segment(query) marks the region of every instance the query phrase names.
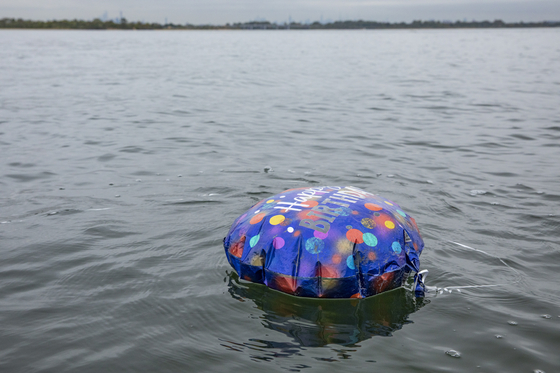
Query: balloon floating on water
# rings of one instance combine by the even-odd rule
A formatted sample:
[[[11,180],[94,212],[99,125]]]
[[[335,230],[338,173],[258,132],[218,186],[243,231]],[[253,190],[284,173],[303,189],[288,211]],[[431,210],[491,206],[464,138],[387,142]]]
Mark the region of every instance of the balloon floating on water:
[[[415,275],[414,290],[417,296],[423,296],[424,290],[419,260],[424,244],[415,220],[401,209],[399,205],[382,197],[351,186],[326,186],[291,189],[263,200],[236,219],[224,241],[224,247],[228,260],[241,279],[262,284],[276,290],[303,297],[350,298],[366,298],[402,286],[411,273]]]

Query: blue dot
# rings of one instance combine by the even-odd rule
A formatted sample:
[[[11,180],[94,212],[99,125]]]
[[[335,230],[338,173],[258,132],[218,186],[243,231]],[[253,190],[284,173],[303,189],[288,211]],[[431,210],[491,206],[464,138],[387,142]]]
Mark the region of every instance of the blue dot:
[[[353,211],[349,208],[345,207],[342,207],[337,209],[340,216],[347,216],[351,214],[352,212]]]
[[[392,243],[392,248],[395,253],[400,254],[402,250],[402,248],[399,242],[396,241]]]
[[[367,232],[363,234],[363,239],[365,243],[369,246],[373,247],[377,245],[378,241],[376,236],[368,232]]]
[[[313,254],[317,254],[321,252],[324,247],[324,241],[318,238],[314,237],[312,237],[306,241],[306,249],[309,253]]]
[[[347,257],[346,263],[349,268],[354,270],[355,269],[355,265],[353,256],[351,255]]]
[[[254,236],[250,239],[250,247],[253,248],[258,242],[260,238],[260,235],[258,234]]]
[[[401,216],[406,217],[406,213],[405,213],[402,211],[397,209],[397,214],[398,212]]]

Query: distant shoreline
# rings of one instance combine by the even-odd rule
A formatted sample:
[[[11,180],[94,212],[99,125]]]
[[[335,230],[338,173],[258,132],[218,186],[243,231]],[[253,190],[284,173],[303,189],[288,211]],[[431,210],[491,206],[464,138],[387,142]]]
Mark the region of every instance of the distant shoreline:
[[[167,24],[136,22],[129,22],[124,18],[117,20],[104,21],[100,19],[88,20],[61,20],[39,21],[9,18],[1,18],[0,23],[0,29],[65,29],[88,30],[289,30],[340,30],[363,29],[461,29],[476,28],[480,29],[497,28],[541,28],[560,27],[560,21],[522,22],[508,23],[500,20],[488,21],[473,21],[469,22],[457,21],[453,22],[443,21],[419,21],[395,23],[370,21],[339,21],[327,23],[316,22],[312,23],[300,23],[296,22],[279,24],[265,21],[261,22],[229,23],[222,25],[195,25],[187,24],[183,25],[171,23]]]

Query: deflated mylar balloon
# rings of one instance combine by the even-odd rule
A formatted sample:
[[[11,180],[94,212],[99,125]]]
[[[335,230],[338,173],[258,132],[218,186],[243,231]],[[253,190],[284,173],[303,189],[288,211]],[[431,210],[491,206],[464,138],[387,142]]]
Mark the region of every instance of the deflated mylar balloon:
[[[264,284],[269,287],[292,295],[308,297],[347,298],[363,298],[402,286],[410,273],[415,273],[415,295],[423,297],[424,287],[419,270],[419,256],[423,249],[424,244],[414,219],[402,210],[397,204],[382,197],[351,186],[326,186],[291,189],[259,202],[235,221],[224,241],[225,251],[229,262],[241,279]]]

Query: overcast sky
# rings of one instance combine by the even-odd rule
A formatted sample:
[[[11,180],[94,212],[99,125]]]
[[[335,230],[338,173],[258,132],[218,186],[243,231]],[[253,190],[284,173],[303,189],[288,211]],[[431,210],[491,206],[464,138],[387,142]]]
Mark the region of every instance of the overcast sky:
[[[119,17],[120,11],[129,21],[164,22],[200,24],[221,24],[264,19],[273,22],[283,23],[290,19],[301,22],[321,20],[355,20],[359,19],[381,21],[398,22],[402,21],[409,22],[416,19],[429,20],[488,20],[501,19],[507,22],[524,21],[560,20],[560,0],[359,0],[93,0],[0,0],[0,18],[9,17],[32,19],[92,19],[107,14],[109,18]]]

